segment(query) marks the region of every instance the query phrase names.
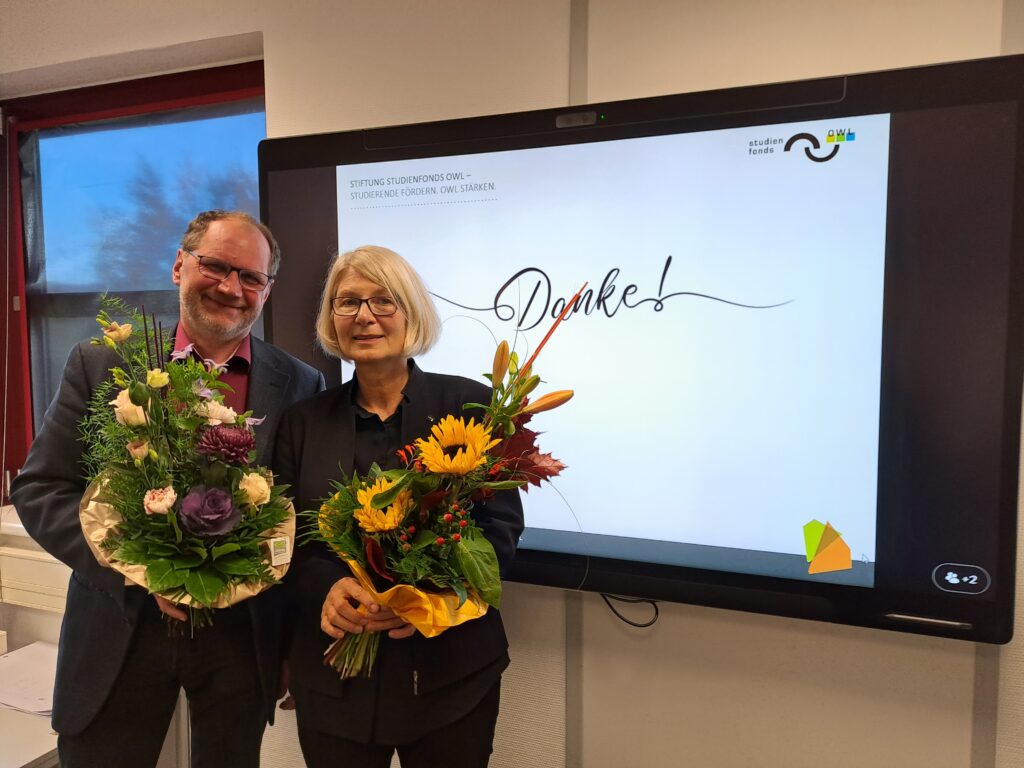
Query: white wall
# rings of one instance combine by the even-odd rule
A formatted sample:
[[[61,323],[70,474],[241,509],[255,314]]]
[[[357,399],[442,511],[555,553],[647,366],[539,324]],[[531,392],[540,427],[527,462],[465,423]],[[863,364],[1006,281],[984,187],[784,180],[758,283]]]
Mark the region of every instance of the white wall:
[[[1020,50],[1024,27],[1021,0],[718,0],[432,0],[290,0],[182,0],[174,4],[130,1],[0,0],[0,97],[263,55],[266,64],[268,134],[276,136],[546,107],[568,103],[571,82],[575,98],[597,101],[970,58]],[[1022,636],[1000,651],[958,642],[663,603],[661,621],[649,630],[632,630],[613,619],[599,599],[510,584],[506,601],[514,665],[508,677],[494,765],[582,765],[593,768],[690,764],[704,766],[973,766],[1019,766],[1024,749],[1019,713],[1024,711]],[[996,690],[1001,655],[1007,684]],[[555,754],[563,732],[566,754]]]
[[[568,3],[564,0],[519,0],[512,2],[467,0],[367,2],[339,2],[297,3],[298,7],[317,6],[317,13],[278,13],[264,31],[269,136],[311,133],[549,107],[564,104],[568,87]]]
[[[565,103],[568,86],[568,0],[430,0],[219,0],[215,3],[193,0],[164,3],[129,0],[0,0],[0,98],[97,82],[147,74],[206,65],[216,60],[218,48],[227,61],[261,57],[257,33],[261,33],[265,71],[268,136],[278,136],[550,107]]]
[[[589,101],[600,101],[824,76],[999,55],[1003,1],[997,0],[855,0],[723,0],[715,3],[702,0],[642,0],[633,4],[619,0],[589,0]]]

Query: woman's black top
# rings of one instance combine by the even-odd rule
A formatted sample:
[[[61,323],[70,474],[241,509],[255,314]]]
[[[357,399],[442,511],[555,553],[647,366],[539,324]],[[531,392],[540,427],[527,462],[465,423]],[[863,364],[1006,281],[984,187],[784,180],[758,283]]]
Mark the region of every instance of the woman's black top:
[[[373,676],[342,681],[335,670],[322,664],[322,654],[332,640],[320,630],[320,614],[325,597],[333,583],[351,572],[324,544],[310,543],[299,547],[285,581],[293,608],[289,659],[292,694],[296,697],[300,726],[367,743],[400,744],[414,741],[429,731],[450,724],[469,712],[495,683],[508,663],[507,642],[499,613],[492,608],[483,616],[428,639],[418,633],[399,641],[383,636]],[[484,384],[460,377],[424,373],[410,360],[410,375],[398,410],[385,421],[356,405],[357,378],[296,405],[283,416],[278,432],[273,467],[280,483],[288,483],[298,510],[318,510],[320,500],[331,494],[330,481],[355,470],[364,474],[374,462],[386,469],[400,466],[396,450],[428,435],[432,425],[447,414],[482,417],[483,411],[462,411],[466,402],[490,402],[490,389]],[[524,523],[518,491],[498,493],[485,504],[474,505],[474,516],[495,549],[503,575],[508,570]]]

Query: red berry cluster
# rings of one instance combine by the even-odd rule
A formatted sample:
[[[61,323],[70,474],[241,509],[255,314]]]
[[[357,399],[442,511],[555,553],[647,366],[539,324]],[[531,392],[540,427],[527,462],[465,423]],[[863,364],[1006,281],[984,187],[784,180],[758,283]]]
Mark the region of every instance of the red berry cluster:
[[[416,532],[416,528],[413,524],[407,527],[400,533],[399,538],[402,543],[402,551],[407,552],[411,549],[411,545],[409,542],[410,537]]]
[[[468,521],[465,518],[466,512],[457,502],[453,502],[449,512],[445,513],[440,519],[441,526],[448,537],[440,536],[435,540],[435,545],[442,546],[449,542],[459,542],[462,538],[460,531],[468,525]]]

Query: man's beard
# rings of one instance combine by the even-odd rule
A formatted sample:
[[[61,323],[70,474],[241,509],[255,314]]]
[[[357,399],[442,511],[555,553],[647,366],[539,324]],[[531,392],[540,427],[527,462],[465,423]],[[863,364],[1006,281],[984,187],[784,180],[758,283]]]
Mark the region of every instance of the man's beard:
[[[201,294],[196,291],[181,291],[179,297],[181,314],[192,334],[202,334],[220,342],[232,341],[246,335],[257,320],[259,312],[258,308],[247,307],[242,310],[243,314],[234,322],[227,322],[221,318],[211,316],[203,307]],[[201,345],[202,339],[191,339]]]

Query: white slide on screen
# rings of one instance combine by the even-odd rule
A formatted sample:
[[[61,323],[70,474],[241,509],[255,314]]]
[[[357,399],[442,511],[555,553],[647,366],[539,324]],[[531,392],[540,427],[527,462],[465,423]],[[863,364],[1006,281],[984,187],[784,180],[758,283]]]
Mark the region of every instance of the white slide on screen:
[[[337,168],[339,250],[365,244],[385,245],[406,257],[425,279],[444,322],[442,340],[419,364],[425,369],[482,379],[498,339],[509,339],[523,360],[539,342],[566,300],[587,280],[590,292],[554,335],[534,367],[545,381],[536,392],[574,388],[570,404],[534,418],[542,448],[569,465],[552,487],[532,488],[524,499],[528,527],[789,554],[804,554],[803,526],[812,519],[832,522],[858,560],[874,561],[889,120],[888,114],[521,150],[342,166]]]

